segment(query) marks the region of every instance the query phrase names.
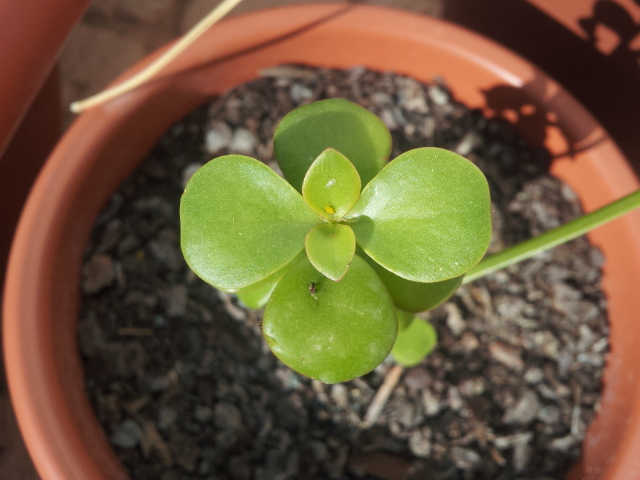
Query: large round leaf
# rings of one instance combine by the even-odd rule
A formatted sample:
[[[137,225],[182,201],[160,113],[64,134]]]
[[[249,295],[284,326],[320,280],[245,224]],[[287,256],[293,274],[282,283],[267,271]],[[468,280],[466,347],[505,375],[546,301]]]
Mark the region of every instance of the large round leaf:
[[[194,272],[204,280],[216,287],[226,290],[235,290],[258,282],[285,266],[304,248],[304,237],[313,226],[322,222],[319,216],[308,207],[298,192],[268,167],[255,159],[238,155],[228,155],[212,160],[199,169],[191,178],[182,197],[180,208],[181,228],[181,245],[186,261]]]
[[[361,184],[360,178],[354,166],[346,157],[336,150],[329,148],[324,151],[316,158],[307,172],[302,187],[303,198],[312,209],[329,220],[338,221],[355,205],[360,196]]]
[[[352,261],[355,252],[356,242],[353,230],[347,225],[332,223],[327,223],[314,227],[307,235],[305,241],[306,252],[310,261],[318,271],[333,281],[340,281],[346,273]]]
[[[291,269],[278,284],[266,306],[263,321],[263,332],[266,340],[275,355],[291,368],[303,374],[327,383],[343,382],[368,373],[384,360],[395,342],[397,322],[394,306],[383,284],[364,260],[355,256],[348,272],[339,283],[324,278],[305,257]]]
[[[434,309],[445,301],[455,292],[462,282],[464,275],[445,280],[439,282],[425,283],[416,282],[405,279],[387,270],[367,256],[361,249],[357,249],[357,254],[367,261],[386,286],[397,308],[410,312],[420,312]]]
[[[391,150],[391,137],[389,131],[379,118],[361,106],[343,99],[329,99],[308,104],[293,110],[282,119],[274,134],[274,152],[279,165],[284,175],[297,190],[301,191],[303,180],[310,165],[326,148],[334,148],[343,154],[353,163],[359,174],[363,185],[370,181],[383,167],[387,161]]]
[[[358,202],[346,217],[351,220],[359,245],[373,260],[400,277],[417,282],[437,282],[460,276],[479,262],[487,249],[491,236],[491,216],[488,184],[484,176],[474,164],[453,152],[436,148],[420,148],[404,153],[391,162],[365,187]]]

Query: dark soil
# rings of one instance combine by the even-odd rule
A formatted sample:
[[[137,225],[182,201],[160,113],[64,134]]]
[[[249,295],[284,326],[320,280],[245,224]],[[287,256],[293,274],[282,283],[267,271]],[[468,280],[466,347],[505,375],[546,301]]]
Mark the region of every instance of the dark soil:
[[[427,315],[441,336],[437,349],[419,366],[406,371],[375,427],[364,431],[359,424],[391,364],[386,362],[364,378],[328,387],[286,369],[268,350],[258,327],[259,313],[243,309],[233,298],[206,285],[190,272],[180,254],[178,206],[184,182],[195,168],[212,157],[231,152],[252,155],[273,166],[271,137],[278,120],[294,107],[317,99],[340,96],[357,102],[379,115],[393,132],[394,155],[421,146],[443,146],[469,157],[487,174],[492,191],[495,231],[491,251],[496,251],[577,216],[581,209],[572,191],[547,174],[548,153],[530,147],[506,125],[456,103],[443,85],[425,86],[405,77],[356,69],[343,72],[281,66],[195,111],[169,131],[133,176],[124,182],[96,223],[83,267],[83,299],[79,336],[89,397],[110,441],[134,480],[225,479],[243,480],[328,479],[553,479],[562,477],[578,457],[586,429],[598,409],[602,373],[608,347],[605,300],[599,286],[602,255],[582,238],[462,288],[446,304]]]

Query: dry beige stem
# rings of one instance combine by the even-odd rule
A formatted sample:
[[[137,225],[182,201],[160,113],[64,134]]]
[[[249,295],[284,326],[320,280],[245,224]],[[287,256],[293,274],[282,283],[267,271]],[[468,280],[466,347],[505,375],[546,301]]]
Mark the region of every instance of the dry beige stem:
[[[239,4],[243,0],[223,0],[204,18],[198,23],[167,51],[146,68],[137,74],[123,82],[86,99],[72,103],[70,106],[71,112],[78,113],[103,103],[138,87],[151,79],[155,75],[170,63],[205,32]]]
[[[404,369],[401,365],[395,364],[387,374],[383,383],[378,390],[373,400],[368,409],[364,419],[361,425],[361,428],[369,428],[374,425],[387,402],[388,399],[395,388],[404,370]]]

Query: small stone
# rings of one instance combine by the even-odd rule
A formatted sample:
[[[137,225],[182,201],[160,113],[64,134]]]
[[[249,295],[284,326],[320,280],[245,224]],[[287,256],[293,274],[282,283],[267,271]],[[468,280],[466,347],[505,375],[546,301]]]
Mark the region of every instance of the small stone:
[[[447,302],[444,307],[447,312],[448,316],[446,321],[447,325],[453,334],[457,337],[461,335],[466,328],[466,322],[463,320],[462,315],[459,309],[455,304],[451,302]]]
[[[136,447],[140,441],[143,433],[141,428],[134,420],[128,419],[121,424],[115,427],[110,437],[110,441],[113,445],[121,448],[130,449]]]
[[[547,331],[542,331],[534,333],[533,340],[534,344],[539,351],[546,357],[553,360],[557,360],[560,347],[560,342],[551,332]]]
[[[326,444],[318,440],[310,440],[309,445],[314,456],[314,457],[318,463],[323,463],[326,458],[328,450]]]
[[[122,222],[119,218],[114,218],[109,222],[105,228],[101,241],[98,247],[97,246],[97,251],[101,253],[106,253],[118,244],[124,233],[124,227]]]
[[[502,364],[514,370],[522,370],[524,364],[520,356],[520,352],[514,347],[498,341],[493,341],[488,347],[492,358]]]
[[[450,386],[447,393],[447,401],[450,408],[454,411],[460,410],[464,404],[464,403],[458,389],[454,386]]]
[[[148,379],[148,387],[150,391],[155,392],[161,392],[168,389],[171,385],[171,379],[166,376],[155,376]]]
[[[219,429],[234,430],[238,430],[243,428],[242,415],[239,409],[233,404],[226,402],[220,402],[216,404],[214,411],[214,423]]]
[[[126,296],[124,300],[124,304],[127,305],[140,304],[152,308],[156,306],[158,301],[158,297],[153,294],[147,294],[143,292],[137,291],[130,291]]]
[[[533,432],[522,432],[524,433],[513,434],[515,435],[499,436],[492,441],[497,448],[502,450],[510,448],[514,446],[518,443],[527,443],[531,441],[533,437]]]
[[[555,309],[563,313],[570,315],[575,312],[580,299],[582,295],[580,291],[564,282],[560,282],[552,285],[553,290],[552,297],[552,304]]]
[[[506,411],[501,421],[506,424],[516,424],[523,425],[527,424],[536,418],[540,404],[537,394],[531,390],[527,390],[513,406]]]
[[[425,368],[421,367],[414,367],[408,371],[404,378],[403,382],[406,385],[410,392],[414,393],[427,387],[432,381],[431,376]]]
[[[170,318],[176,318],[183,317],[186,313],[186,309],[188,297],[188,290],[186,286],[181,284],[177,285],[173,285],[162,292],[162,296],[164,301],[166,315]]]
[[[554,440],[549,443],[549,449],[554,450],[563,451],[567,451],[573,447],[577,443],[577,439],[572,435],[567,435],[567,436],[554,439]]]
[[[467,471],[472,471],[478,469],[481,465],[482,461],[480,456],[472,450],[456,446],[452,448],[451,453],[451,457],[454,463],[459,469]]]
[[[408,443],[411,451],[416,457],[427,458],[430,454],[432,449],[431,442],[431,430],[427,427],[423,427],[422,429],[415,431],[410,434]]]
[[[295,390],[299,383],[299,380],[295,373],[289,368],[283,367],[279,367],[275,369],[274,374],[275,377],[282,387],[288,390]]]
[[[249,155],[253,153],[258,142],[256,136],[250,131],[246,129],[242,128],[237,128],[233,134],[229,148],[233,153],[238,153],[242,154]]]
[[[84,265],[82,271],[82,288],[85,294],[94,294],[113,284],[115,278],[115,274],[112,257],[102,254],[94,254]]]
[[[541,382],[544,378],[544,373],[541,369],[537,368],[532,368],[527,370],[524,375],[524,379],[527,383],[532,384],[536,384]]]
[[[400,411],[398,413],[398,418],[399,422],[404,428],[408,430],[414,427],[419,424],[421,420],[420,416],[416,414],[416,409],[414,405],[410,403],[405,403],[400,407]]]
[[[109,342],[101,349],[101,353],[108,361],[109,368],[117,375],[123,378],[128,378],[134,375],[139,375],[144,371],[144,367],[146,363],[146,351],[140,342],[129,342],[125,344],[118,342]]]
[[[379,116],[382,121],[389,130],[397,130],[399,127],[397,122],[391,109],[386,108],[381,111]]]
[[[89,358],[95,356],[104,343],[102,335],[102,330],[98,321],[93,317],[89,318],[78,323],[78,338],[80,349],[82,354]]]
[[[158,427],[162,430],[166,430],[173,426],[177,418],[177,414],[176,410],[168,406],[164,406],[159,409],[158,416]]]
[[[148,245],[151,253],[154,258],[165,265],[172,270],[177,270],[182,266],[183,258],[180,253],[178,247],[168,240],[163,239],[151,240]]]
[[[466,397],[470,397],[480,395],[485,391],[485,383],[484,379],[480,377],[464,379],[458,386],[459,391],[462,396]]]
[[[471,151],[479,145],[481,145],[483,140],[477,131],[469,131],[464,136],[453,149],[456,153],[462,156],[468,156]]]
[[[189,472],[195,472],[200,455],[200,450],[194,439],[187,435],[183,434],[177,434],[171,438],[169,445],[170,449],[177,464]]]
[[[202,406],[200,405],[195,407],[194,416],[196,420],[202,423],[206,422],[210,420],[212,416],[212,410],[211,408],[207,406]]]
[[[431,100],[437,105],[443,106],[449,102],[449,93],[443,88],[439,86],[431,86],[428,90],[428,94]]]
[[[392,99],[390,95],[384,92],[379,91],[375,92],[371,95],[371,101],[374,105],[378,105],[378,106],[392,103]]]
[[[438,397],[431,392],[431,391],[427,389],[422,392],[422,403],[424,408],[425,414],[428,417],[436,415],[440,411],[441,407],[441,403]]]
[[[459,343],[465,352],[470,352],[474,350],[479,346],[479,342],[477,336],[471,332],[467,331],[462,334]]]
[[[231,144],[233,133],[228,124],[222,121],[222,122],[217,123],[206,131],[205,138],[205,148],[208,153],[212,155],[227,147]]]
[[[156,195],[146,198],[142,198],[134,203],[134,208],[142,213],[149,214],[158,214],[166,218],[170,218],[173,217],[174,211],[174,205],[167,200],[160,196]],[[166,237],[166,233],[161,235]]]
[[[560,409],[554,406],[544,406],[538,410],[537,419],[543,423],[549,425],[555,425],[560,421],[561,417],[561,413]]]
[[[292,100],[297,103],[303,102],[313,96],[313,90],[298,83],[293,83],[290,88],[290,96]]]

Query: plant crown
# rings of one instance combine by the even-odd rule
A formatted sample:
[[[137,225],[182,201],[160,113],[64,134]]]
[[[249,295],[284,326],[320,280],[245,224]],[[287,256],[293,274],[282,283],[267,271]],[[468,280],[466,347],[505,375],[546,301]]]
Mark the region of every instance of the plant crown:
[[[191,178],[180,201],[181,246],[188,264],[196,274],[216,288],[235,293],[251,308],[265,308],[262,326],[264,337],[275,355],[296,371],[327,383],[341,382],[366,374],[382,362],[391,350],[397,362],[406,366],[418,364],[436,343],[434,327],[413,314],[436,307],[452,295],[467,272],[483,258],[491,237],[491,208],[487,180],[474,164],[449,150],[422,147],[404,153],[387,163],[391,150],[391,134],[379,118],[362,107],[340,98],[315,102],[293,110],[279,123],[273,139],[275,156],[286,180],[258,160],[240,155],[225,155],[205,164]]]

